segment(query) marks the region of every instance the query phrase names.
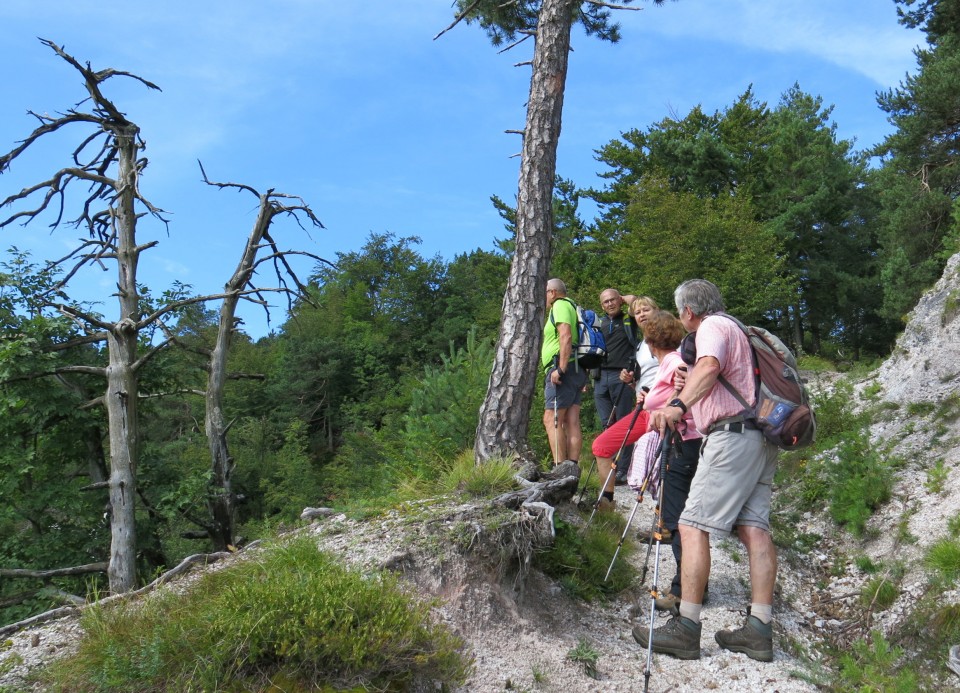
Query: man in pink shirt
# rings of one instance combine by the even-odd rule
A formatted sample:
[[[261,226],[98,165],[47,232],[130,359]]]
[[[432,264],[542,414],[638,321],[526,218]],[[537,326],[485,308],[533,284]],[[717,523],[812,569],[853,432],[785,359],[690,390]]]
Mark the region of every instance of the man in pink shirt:
[[[718,288],[707,280],[695,279],[682,283],[673,294],[683,327],[696,334],[696,361],[677,397],[650,414],[650,427],[663,431],[669,426],[672,430],[689,409],[704,440],[697,469],[679,524],[683,553],[679,614],[653,633],[653,651],[685,659],[699,659],[700,649],[702,596],[710,573],[710,536],[727,537],[734,529],[748,551],[752,602],[744,625],[737,630],[716,632],[715,639],[722,648],[743,653],[758,661],[772,661],[772,606],[778,559],[770,533],[769,516],[772,485],[778,451],[744,415],[742,406],[719,380],[722,375],[749,403],[756,399],[752,354],[748,340],[738,325],[724,314],[725,307]],[[634,637],[646,643],[647,628],[635,628]]]

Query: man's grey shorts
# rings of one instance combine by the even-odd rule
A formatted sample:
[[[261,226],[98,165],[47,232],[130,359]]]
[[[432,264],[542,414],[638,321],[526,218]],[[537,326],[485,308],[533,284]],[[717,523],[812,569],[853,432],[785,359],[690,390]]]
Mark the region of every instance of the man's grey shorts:
[[[545,409],[553,410],[555,401],[558,409],[565,409],[581,403],[581,396],[583,388],[586,383],[588,373],[586,369],[576,368],[571,364],[564,374],[562,382],[555,387],[551,380],[551,374],[556,369],[552,368],[546,372],[544,393]]]
[[[718,536],[728,536],[735,526],[753,526],[770,531],[769,519],[773,480],[776,467],[778,449],[767,441],[759,430],[748,429],[741,432],[717,431],[704,438],[698,465],[680,522]]]

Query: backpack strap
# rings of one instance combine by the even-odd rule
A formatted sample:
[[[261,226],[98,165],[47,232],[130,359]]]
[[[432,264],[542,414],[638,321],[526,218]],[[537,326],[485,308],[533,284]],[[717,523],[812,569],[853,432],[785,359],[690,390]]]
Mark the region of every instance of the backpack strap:
[[[736,318],[724,312],[713,313],[714,315],[728,318],[738,326],[746,338],[751,355],[752,365],[752,369],[754,376],[755,389],[758,397],[760,387],[759,368],[758,359],[754,348],[750,340],[750,336],[744,324]],[[718,375],[718,380],[743,407],[743,415],[749,418],[753,418],[753,409],[746,401],[740,392],[722,375]]]
[[[573,307],[578,324],[579,322],[579,313],[577,309],[577,304],[567,297],[562,297],[555,300],[560,300],[567,301]],[[559,333],[553,313],[553,308],[552,305],[549,314],[549,319],[556,332]],[[574,347],[578,344],[579,336],[576,329],[572,329],[572,342]],[[577,326],[575,324],[572,328]]]

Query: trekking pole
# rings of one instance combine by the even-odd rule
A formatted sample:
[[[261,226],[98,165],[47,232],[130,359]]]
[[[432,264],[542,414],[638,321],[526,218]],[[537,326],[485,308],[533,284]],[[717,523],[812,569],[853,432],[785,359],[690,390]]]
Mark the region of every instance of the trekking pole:
[[[658,531],[658,524],[660,508],[659,504],[655,509],[653,520],[647,540],[648,547],[646,553],[640,579],[642,585],[645,581],[648,570],[650,554],[654,543],[660,535]],[[647,480],[652,474],[653,468],[653,464],[657,464],[662,459],[668,444],[667,437],[661,439],[659,448],[656,457],[647,472]],[[660,481],[662,488],[663,481],[662,477]]]
[[[611,469],[607,478],[601,486],[599,495],[593,506],[593,509],[586,524],[588,527],[592,520],[600,504],[605,489],[616,472],[617,465],[639,415],[643,409],[643,404],[642,402],[637,405],[622,442],[618,451],[612,462]],[[584,491],[586,487],[584,484]]]
[[[665,478],[669,465],[668,457],[672,438],[677,434],[673,431],[666,430],[664,436],[660,466],[660,482],[658,492],[658,503],[655,517],[657,521],[658,527],[654,535],[657,545],[654,562],[653,586],[651,592],[647,655],[644,673],[645,684],[644,693],[648,693],[651,672],[653,637],[653,629],[656,599],[659,595],[658,589],[659,561],[661,541],[662,519],[662,506],[665,483]]]
[[[614,418],[616,414],[618,405],[624,390],[629,388],[627,386],[624,382],[619,390],[617,395],[614,399],[611,411],[604,425],[604,431],[614,423]]]
[[[583,479],[580,489],[580,493],[577,500],[578,505],[582,503],[584,494],[586,491],[588,483],[596,466],[596,459],[594,458],[588,473]],[[635,411],[634,417],[626,434],[619,450],[614,460],[614,470],[626,443],[638,415]],[[649,387],[643,387],[644,393],[649,391]],[[642,403],[637,405],[638,411],[642,409]],[[603,489],[605,485],[601,490],[601,495]]]
[[[606,582],[610,575],[616,560],[628,533],[640,504],[642,502],[644,493],[649,484],[650,476],[651,478],[650,470],[647,470],[644,480],[637,494],[636,502],[631,512],[624,530],[621,536],[603,582]]]
[[[642,500],[642,492],[638,497],[630,514],[625,528],[621,536],[610,564],[603,581],[606,582],[610,575],[614,565],[637,511]]]
[[[553,449],[554,458],[553,463],[554,467],[560,464],[559,453],[560,446],[559,443],[559,431],[558,408],[558,393],[555,386],[554,391],[554,400],[553,411],[555,431],[554,442],[554,451]],[[555,368],[559,373],[559,357],[555,355],[554,360]],[[548,377],[552,377],[550,374]]]

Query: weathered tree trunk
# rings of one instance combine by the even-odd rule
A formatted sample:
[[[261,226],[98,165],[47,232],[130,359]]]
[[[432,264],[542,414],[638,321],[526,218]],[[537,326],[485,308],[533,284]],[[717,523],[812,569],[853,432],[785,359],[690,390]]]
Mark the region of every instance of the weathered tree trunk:
[[[517,454],[528,458],[527,435],[530,425],[530,406],[536,384],[546,303],[544,293],[550,269],[550,242],[553,232],[553,183],[557,168],[557,146],[559,139],[574,7],[580,3],[569,0],[544,0],[539,16],[524,134],[517,200],[516,247],[503,300],[503,315],[500,319],[500,333],[486,397],[481,407],[474,453],[479,464],[493,457]]]
[[[211,457],[212,473],[208,503],[211,520],[210,537],[216,550],[223,551],[232,545],[234,540],[235,500],[232,488],[232,473],[235,462],[230,454],[226,436],[228,427],[223,413],[225,384],[227,376],[227,361],[230,345],[235,328],[236,310],[242,291],[249,281],[254,269],[258,251],[277,209],[269,202],[269,194],[261,196],[259,213],[248,239],[239,263],[224,289],[225,297],[221,303],[216,343],[211,353],[205,403],[205,430]]]
[[[232,490],[232,474],[234,463],[229,451],[226,435],[227,426],[223,415],[223,392],[226,374],[226,363],[233,326],[236,300],[229,307],[227,298],[221,306],[216,344],[211,354],[205,402],[205,429],[211,461],[211,475],[208,502],[210,518],[209,537],[217,551],[222,551],[232,544],[235,514],[234,497]]]
[[[545,316],[545,287],[549,272],[553,223],[553,192],[572,24],[572,11],[580,3],[569,0],[544,0],[539,13],[519,179],[516,224],[516,246],[503,304],[499,336],[486,397],[480,409],[475,448],[476,462],[481,463],[492,457],[514,455],[529,457],[527,442],[530,412],[539,365],[539,353]]]
[[[108,334],[109,365],[106,370],[107,384],[105,403],[108,415],[110,439],[110,469],[109,490],[111,513],[111,552],[108,573],[110,591],[116,594],[134,589],[137,581],[135,512],[138,433],[138,376],[136,371],[139,307],[136,278],[139,253],[135,235],[137,218],[134,205],[137,182],[137,126],[127,123],[115,127],[118,157],[117,199],[112,211],[117,236],[118,296],[121,317]]]

